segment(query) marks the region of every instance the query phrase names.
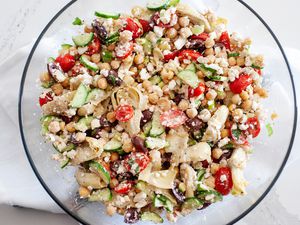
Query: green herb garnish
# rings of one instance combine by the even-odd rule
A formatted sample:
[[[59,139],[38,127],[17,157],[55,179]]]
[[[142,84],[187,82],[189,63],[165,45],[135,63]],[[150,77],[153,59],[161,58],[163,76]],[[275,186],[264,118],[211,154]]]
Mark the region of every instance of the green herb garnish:
[[[242,132],[240,129],[236,129],[231,131],[232,135],[236,138],[237,141],[239,139]]]
[[[241,54],[235,52],[234,53],[230,53],[229,52],[228,57],[237,57]]]
[[[263,67],[258,66],[254,64],[252,64],[251,67],[255,69],[263,69]]]
[[[78,17],[76,17],[73,22],[72,24],[75,25],[82,25],[83,24],[81,19]]]
[[[273,135],[273,129],[271,124],[269,123],[267,124],[266,125],[267,133],[269,137]]]

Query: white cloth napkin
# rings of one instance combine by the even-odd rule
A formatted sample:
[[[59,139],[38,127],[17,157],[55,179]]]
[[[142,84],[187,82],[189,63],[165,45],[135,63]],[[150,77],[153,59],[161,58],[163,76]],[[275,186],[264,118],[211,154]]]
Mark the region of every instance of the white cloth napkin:
[[[5,204],[16,205],[55,212],[62,212],[42,187],[33,172],[27,160],[21,141],[19,133],[17,114],[17,107],[19,87],[24,65],[32,45],[32,43],[20,49],[0,65],[0,91],[1,89],[0,102],[1,113],[0,116],[0,125],[1,129],[0,142],[1,155],[0,160],[0,204],[4,203]],[[300,51],[293,49],[286,49],[289,59],[293,69],[296,85],[299,91],[300,83],[300,66],[297,62],[300,57]],[[300,159],[299,151],[292,151],[292,154],[289,163],[293,162]],[[294,146],[300,146],[300,136],[296,138]],[[300,96],[298,99],[298,106],[299,102]],[[300,124],[298,119],[298,125]]]

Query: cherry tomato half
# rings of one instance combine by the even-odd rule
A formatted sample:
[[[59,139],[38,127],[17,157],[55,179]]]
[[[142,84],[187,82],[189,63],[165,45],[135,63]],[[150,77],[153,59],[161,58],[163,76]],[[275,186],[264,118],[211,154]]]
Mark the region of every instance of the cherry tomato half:
[[[248,118],[248,119],[246,123],[249,127],[246,131],[246,132],[248,135],[252,135],[253,138],[257,137],[259,134],[261,130],[260,122],[259,121],[257,117],[251,117],[253,118]]]
[[[152,24],[152,26],[156,25],[163,28],[168,28],[173,27],[169,24],[164,24],[160,19],[160,14],[161,13],[157,12],[152,16],[151,21],[153,21]]]
[[[174,58],[177,57],[179,52],[177,51],[173,51],[175,52],[172,52],[168,54],[164,55],[164,60],[167,62],[170,60],[176,59]]]
[[[120,59],[124,59],[131,55],[133,51],[134,47],[133,42],[128,42],[124,44],[122,44],[117,46],[115,51],[116,55],[116,57]]]
[[[228,195],[230,192],[233,186],[233,184],[231,172],[230,168],[226,167],[221,167],[215,174],[215,189],[220,193],[223,195]]]
[[[231,50],[230,39],[228,33],[229,32],[223,32],[220,37],[219,42],[223,44],[224,45],[226,49]]]
[[[262,70],[260,69],[254,68],[254,69],[261,77],[262,73]]]
[[[161,124],[166,127],[175,128],[185,123],[187,119],[187,117],[183,111],[179,110],[170,110],[161,114],[160,119]]]
[[[118,184],[119,185],[115,187],[114,190],[116,193],[121,194],[127,194],[132,188],[134,183],[132,181],[128,181],[126,180]]]
[[[61,55],[57,57],[55,61],[58,63],[59,63],[60,66],[64,72],[67,72],[72,69],[72,68],[75,64],[75,57],[69,54],[64,54],[66,55]]]
[[[204,83],[200,83],[198,87],[194,89],[190,87],[188,89],[188,95],[190,98],[197,97],[204,93],[206,89],[206,87]]]
[[[151,29],[150,23],[146,20],[140,19],[139,20],[140,24],[142,25],[143,31],[144,34],[150,31]]]
[[[185,50],[181,50],[178,55],[179,59],[179,60],[183,61],[184,59],[188,59],[192,61],[197,61],[198,58],[202,56],[201,53],[197,52],[196,50],[186,49]]]
[[[230,89],[233,93],[238,94],[239,94],[244,90],[250,85],[252,84],[253,80],[250,75],[246,74],[240,74],[240,76],[235,80],[229,84]]]
[[[127,156],[124,161],[124,167],[133,174],[135,175],[139,173],[145,169],[148,165],[150,163],[150,159],[147,154],[146,154],[142,152],[133,152]]]
[[[92,55],[100,52],[101,48],[101,43],[99,38],[95,37],[93,41],[88,45],[88,49],[85,53],[85,54],[90,55]]]
[[[76,64],[71,70],[71,74],[68,74],[69,76],[74,77],[80,74],[82,70],[84,67],[80,64]]]
[[[199,39],[205,41],[209,38],[209,34],[208,34],[204,32],[205,33],[202,33],[198,35],[193,35],[189,38],[194,39]]]
[[[143,34],[143,30],[142,27],[140,27],[138,23],[137,23],[131,18],[126,18],[126,24],[124,28],[123,29],[123,30],[127,30],[132,32],[132,38],[134,39],[139,37]]]
[[[243,145],[247,142],[246,137],[247,139],[245,132],[240,130],[241,129],[235,128],[233,128],[233,125],[232,125],[229,131],[230,136],[234,143],[238,144],[239,145]]]
[[[49,102],[53,100],[53,98],[51,92],[47,92],[49,93],[43,94],[43,95],[39,97],[39,103],[41,107]]]
[[[121,122],[126,122],[128,121],[133,117],[134,113],[133,107],[129,105],[121,105],[116,109],[115,113],[116,115],[116,119]]]

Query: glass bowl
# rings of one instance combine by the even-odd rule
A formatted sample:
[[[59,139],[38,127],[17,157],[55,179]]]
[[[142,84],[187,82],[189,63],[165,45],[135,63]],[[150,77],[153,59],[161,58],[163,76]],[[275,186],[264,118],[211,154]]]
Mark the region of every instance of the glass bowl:
[[[204,223],[208,225],[233,224],[252,210],[265,196],[273,186],[281,172],[288,158],[294,139],[297,116],[295,93],[292,75],[286,57],[280,44],[274,34],[258,14],[242,1],[234,0],[203,0],[208,6],[216,10],[216,14],[229,19],[229,31],[236,31],[245,36],[250,36],[254,43],[251,51],[265,54],[266,62],[264,83],[269,92],[269,98],[263,103],[270,113],[275,111],[279,116],[274,125],[274,134],[269,138],[265,128],[254,144],[254,151],[248,164],[245,173],[246,178],[249,182],[247,189],[248,194],[243,197],[226,197],[224,201],[213,205],[204,210],[195,212],[187,217],[178,219],[177,224],[195,225]],[[76,196],[77,184],[74,177],[74,168],[69,167],[61,171],[57,162],[52,160],[53,148],[50,144],[45,143],[40,134],[40,124],[39,120],[41,113],[37,100],[41,90],[37,81],[40,73],[46,69],[47,57],[56,55],[61,43],[72,43],[71,38],[77,31],[75,26],[70,25],[74,18],[79,17],[91,21],[95,10],[99,10],[115,12],[129,12],[134,5],[146,5],[146,0],[113,0],[109,1],[99,0],[79,0],[68,3],[47,25],[37,40],[28,58],[24,71],[20,88],[19,111],[20,130],[25,150],[32,167],[36,175],[45,189],[58,205],[74,218],[83,224],[107,225],[114,224],[123,224],[123,217],[119,216],[109,217],[105,214],[105,208],[96,203],[86,204],[74,200]],[[201,11],[203,5],[197,0],[183,0]]]

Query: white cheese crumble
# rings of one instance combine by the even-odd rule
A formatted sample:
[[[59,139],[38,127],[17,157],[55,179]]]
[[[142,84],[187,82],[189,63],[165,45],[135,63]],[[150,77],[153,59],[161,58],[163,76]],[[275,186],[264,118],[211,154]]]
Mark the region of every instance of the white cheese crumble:
[[[239,77],[240,72],[240,68],[238,67],[231,67],[228,72],[228,77],[230,82],[232,82],[237,78]]]
[[[193,34],[190,28],[186,27],[182,28],[181,28],[179,33],[180,33],[181,36],[185,39],[186,39],[192,35],[193,35]]]
[[[174,90],[176,86],[176,84],[175,80],[171,80],[168,85],[168,89],[170,90]]]
[[[140,71],[140,73],[139,74],[142,80],[147,80],[151,77],[147,70],[144,68]]]
[[[208,109],[204,109],[200,112],[199,117],[203,122],[208,122],[211,117],[211,114],[209,110]]]
[[[224,146],[230,142],[230,139],[228,137],[224,137],[226,138],[221,139],[218,144],[219,149],[220,148]]]
[[[187,41],[188,40],[180,36],[174,43],[175,46],[177,50],[179,50],[183,48]]]
[[[132,37],[133,33],[131,31],[125,30],[121,32],[120,31],[120,36],[119,41],[122,42],[127,42],[132,40]]]
[[[158,26],[154,26],[154,32],[158,38],[161,38],[162,37],[164,32],[164,28]]]

